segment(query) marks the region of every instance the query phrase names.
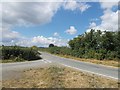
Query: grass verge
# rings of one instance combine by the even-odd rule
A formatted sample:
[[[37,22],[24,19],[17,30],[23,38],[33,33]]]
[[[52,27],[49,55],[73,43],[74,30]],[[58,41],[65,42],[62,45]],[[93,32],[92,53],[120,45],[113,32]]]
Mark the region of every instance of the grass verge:
[[[8,88],[118,88],[118,84],[119,84],[117,80],[115,80],[99,76],[96,75],[83,72],[81,72],[77,70],[72,69],[67,67],[67,68],[65,67],[51,66],[49,67],[36,69],[32,69],[24,71],[23,73],[23,77],[21,79],[5,80],[2,82],[3,87]]]
[[[7,60],[0,60],[0,63],[6,63],[19,62],[24,62],[29,60],[19,60],[9,59]]]

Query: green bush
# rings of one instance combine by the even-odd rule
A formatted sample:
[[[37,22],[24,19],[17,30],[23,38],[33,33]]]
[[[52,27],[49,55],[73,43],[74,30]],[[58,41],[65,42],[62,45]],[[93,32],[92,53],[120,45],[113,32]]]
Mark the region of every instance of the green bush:
[[[116,58],[117,58],[117,53],[114,51],[110,52],[112,51],[108,51],[106,55],[106,59],[112,60]]]
[[[95,56],[95,58],[99,60],[103,60],[105,57],[105,55],[101,53],[96,53]]]
[[[22,60],[28,60],[41,59],[41,57],[39,55],[38,51],[35,49],[26,47],[12,46],[2,46],[2,59],[4,60],[9,59]]]
[[[89,50],[85,53],[86,58],[94,58],[95,56],[96,51],[91,49]]]
[[[50,47],[49,50],[49,52],[55,54],[59,54],[60,52],[60,48],[56,47]]]

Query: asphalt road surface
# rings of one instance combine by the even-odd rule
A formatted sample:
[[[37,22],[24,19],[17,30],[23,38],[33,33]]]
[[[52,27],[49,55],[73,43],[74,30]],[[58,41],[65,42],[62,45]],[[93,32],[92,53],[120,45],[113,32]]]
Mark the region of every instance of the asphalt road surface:
[[[118,79],[118,73],[120,73],[120,70],[117,68],[107,67],[103,65],[94,64],[80,61],[75,60],[66,58],[64,58],[53,55],[43,52],[42,51],[42,56],[43,58],[52,62],[55,62],[69,67],[77,69],[83,71],[99,75],[115,79]]]
[[[91,73],[106,77],[107,78],[118,79],[118,73],[120,72],[118,68],[107,67],[102,65],[95,64],[83,62],[70,59],[60,57],[53,55],[50,54],[45,52],[41,52],[41,57],[44,59],[33,61],[25,62],[9,63],[2,64],[2,79],[5,80],[3,79],[14,78],[19,76],[21,75],[16,75],[22,70],[33,68],[44,67],[44,66],[55,65],[55,64],[58,65],[62,65],[76,69],[82,71]]]

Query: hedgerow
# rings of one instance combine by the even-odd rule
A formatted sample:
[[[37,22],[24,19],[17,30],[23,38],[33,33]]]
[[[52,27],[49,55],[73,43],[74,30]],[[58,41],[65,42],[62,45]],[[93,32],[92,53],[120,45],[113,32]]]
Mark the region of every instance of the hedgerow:
[[[49,52],[54,54],[69,55],[80,58],[92,58],[100,60],[107,60],[105,59],[112,60],[120,60],[120,31],[114,32],[107,32],[109,31],[102,32],[99,30],[96,31],[92,29],[91,30],[90,32],[85,32],[84,34],[80,35],[79,36],[74,38],[68,42],[69,46],[70,47],[56,47],[58,46],[50,47],[42,50],[45,50]]]
[[[37,49],[25,47],[15,46],[2,46],[1,51],[2,51],[1,56],[2,56],[2,60],[12,59],[15,60],[28,60],[28,61],[32,60],[41,59],[40,55],[41,54],[37,52],[39,51],[35,50]]]

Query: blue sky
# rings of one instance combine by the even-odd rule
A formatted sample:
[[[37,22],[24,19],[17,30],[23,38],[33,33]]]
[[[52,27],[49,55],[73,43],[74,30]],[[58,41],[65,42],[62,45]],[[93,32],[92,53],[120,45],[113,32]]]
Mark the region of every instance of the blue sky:
[[[4,5],[2,10],[3,16],[2,15],[3,25],[3,37],[2,44],[9,45],[13,45],[15,44],[23,46],[34,46],[32,45],[41,46],[47,46],[51,43],[52,43],[58,46],[66,46],[69,40],[85,32],[90,30],[91,28],[96,29],[107,30],[112,31],[116,31],[117,27],[118,26],[113,27],[112,25],[116,23],[117,23],[117,21],[118,17],[116,17],[118,13],[117,3],[113,3],[107,2],[108,3],[102,2],[83,2],[81,3],[74,0],[71,1],[73,2],[59,3],[53,2],[49,3],[45,2],[45,3],[40,2],[36,3],[3,3]]]
[[[31,38],[32,37],[36,36],[41,35],[49,37],[53,35],[54,32],[58,32],[62,37],[68,39],[66,38],[70,39],[68,38],[73,38],[77,35],[82,34],[85,32],[89,25],[89,23],[91,20],[92,19],[99,18],[102,14],[103,13],[101,7],[100,9],[100,4],[98,2],[94,2],[92,3],[88,3],[93,7],[88,8],[90,9],[82,13],[78,10],[73,11],[69,10],[65,10],[61,7],[53,17],[51,22],[48,23],[43,25],[38,25],[31,27],[17,27],[12,30],[19,32],[23,35]],[[66,30],[71,26],[74,26],[78,31],[77,33],[73,35],[69,35],[64,32]],[[100,23],[100,19],[99,21],[96,22],[99,23]]]

